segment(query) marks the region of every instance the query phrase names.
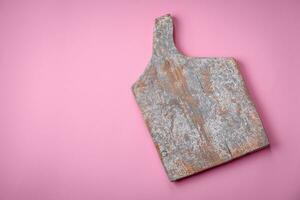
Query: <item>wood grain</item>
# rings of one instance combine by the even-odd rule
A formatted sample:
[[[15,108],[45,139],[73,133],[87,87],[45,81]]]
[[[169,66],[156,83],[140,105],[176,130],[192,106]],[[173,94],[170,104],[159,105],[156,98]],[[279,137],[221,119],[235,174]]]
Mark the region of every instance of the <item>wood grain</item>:
[[[183,55],[176,49],[173,39],[173,26],[172,17],[168,14],[155,19],[155,25],[153,41],[153,55],[146,69],[137,82],[133,84],[132,89],[162,162],[169,179],[173,181],[189,176],[229,161],[269,145],[268,139],[256,109],[249,96],[238,68],[237,64],[233,58],[211,58],[189,57]]]

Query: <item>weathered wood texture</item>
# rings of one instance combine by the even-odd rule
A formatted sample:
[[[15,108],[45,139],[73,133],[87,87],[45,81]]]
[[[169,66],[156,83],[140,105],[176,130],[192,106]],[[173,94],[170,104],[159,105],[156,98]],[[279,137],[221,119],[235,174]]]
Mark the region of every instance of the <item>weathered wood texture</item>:
[[[173,24],[171,15],[165,15],[156,19],[153,40],[153,55],[146,69],[137,82],[133,84],[132,89],[154,142],[168,176],[171,181],[177,180],[194,174],[229,161],[269,145],[269,143],[258,114],[247,92],[236,62],[233,58],[211,58],[189,57],[183,55],[176,49],[173,39]]]

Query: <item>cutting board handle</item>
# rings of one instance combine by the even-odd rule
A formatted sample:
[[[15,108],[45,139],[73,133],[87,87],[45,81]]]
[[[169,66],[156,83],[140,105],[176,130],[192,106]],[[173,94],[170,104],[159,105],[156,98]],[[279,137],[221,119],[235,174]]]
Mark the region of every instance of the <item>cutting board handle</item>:
[[[159,56],[167,57],[167,56],[178,52],[175,45],[174,41],[173,32],[173,22],[172,17],[170,14],[166,14],[155,19],[155,24],[153,34],[153,50],[152,52],[153,56]]]

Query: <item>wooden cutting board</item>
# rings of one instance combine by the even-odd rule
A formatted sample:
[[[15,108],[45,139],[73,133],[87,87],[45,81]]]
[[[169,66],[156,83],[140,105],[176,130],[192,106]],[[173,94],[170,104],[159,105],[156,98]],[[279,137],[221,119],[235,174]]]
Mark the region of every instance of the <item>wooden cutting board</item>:
[[[259,116],[247,92],[236,62],[232,57],[212,58],[188,57],[183,55],[176,49],[173,39],[173,26],[172,17],[168,14],[155,19],[153,43],[153,55],[147,67],[137,82],[133,84],[132,89],[162,162],[169,179],[174,181],[222,164],[269,145],[268,139],[265,133]]]

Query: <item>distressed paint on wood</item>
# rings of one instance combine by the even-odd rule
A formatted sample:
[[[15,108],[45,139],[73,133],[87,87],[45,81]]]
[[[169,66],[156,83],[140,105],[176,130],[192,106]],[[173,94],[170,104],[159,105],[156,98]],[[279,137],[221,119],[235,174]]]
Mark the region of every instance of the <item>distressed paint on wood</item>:
[[[268,139],[265,133],[259,116],[247,92],[236,62],[233,58],[211,58],[189,57],[183,55],[176,49],[173,39],[173,25],[172,18],[169,14],[160,17],[155,20],[153,43],[153,55],[146,69],[137,82],[133,83],[132,90],[142,113],[166,172],[170,180],[174,181],[197,173],[229,161],[269,145]]]

